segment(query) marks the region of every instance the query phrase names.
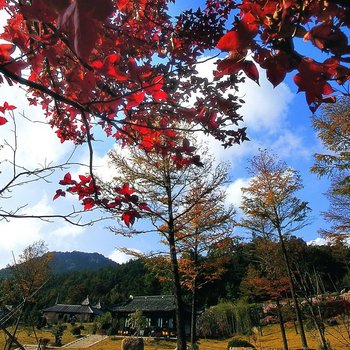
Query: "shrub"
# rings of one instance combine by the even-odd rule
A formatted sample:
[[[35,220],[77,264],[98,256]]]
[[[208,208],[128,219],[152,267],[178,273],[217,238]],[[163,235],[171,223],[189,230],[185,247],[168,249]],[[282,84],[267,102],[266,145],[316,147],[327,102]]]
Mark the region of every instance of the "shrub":
[[[79,336],[81,335],[81,331],[80,327],[73,327],[71,331],[72,335]]]
[[[112,316],[110,312],[107,312],[103,314],[103,315],[96,318],[96,324],[97,330],[105,330],[109,328],[112,323]]]
[[[227,350],[230,350],[231,347],[245,347],[255,349],[255,348],[252,344],[245,340],[237,338],[234,338],[229,341],[227,346]]]
[[[63,325],[56,325],[51,329],[51,333],[54,335],[55,339],[55,345],[60,346],[62,345],[62,339],[65,328]]]

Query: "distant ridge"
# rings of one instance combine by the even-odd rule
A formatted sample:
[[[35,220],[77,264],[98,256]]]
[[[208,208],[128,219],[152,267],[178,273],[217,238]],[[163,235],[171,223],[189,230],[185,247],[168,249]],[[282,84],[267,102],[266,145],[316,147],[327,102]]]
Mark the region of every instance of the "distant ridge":
[[[101,254],[97,253],[89,253],[76,251],[70,252],[56,252],[52,252],[53,257],[50,263],[50,266],[54,274],[61,274],[69,272],[94,271],[107,267],[114,266],[118,266],[119,264]],[[0,279],[5,278],[9,273],[9,268],[5,268],[0,270]]]
[[[117,266],[117,263],[101,254],[97,253],[90,253],[75,251],[71,252],[53,252],[53,257],[50,263],[50,266],[54,274],[59,274],[67,272],[76,271],[95,271],[105,267],[113,266]]]

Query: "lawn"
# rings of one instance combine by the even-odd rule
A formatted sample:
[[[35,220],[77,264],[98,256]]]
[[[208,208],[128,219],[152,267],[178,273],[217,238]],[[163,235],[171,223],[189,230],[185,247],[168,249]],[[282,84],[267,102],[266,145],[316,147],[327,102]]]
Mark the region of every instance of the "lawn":
[[[263,327],[263,336],[257,338],[240,336],[241,338],[246,339],[255,345],[257,349],[263,350],[282,349],[282,343],[278,325],[271,325]],[[350,348],[350,340],[347,345],[340,341],[341,338],[338,327],[328,327],[326,335],[332,346],[332,350],[346,350]],[[145,340],[145,350],[171,350],[175,349],[176,345],[175,341],[167,340],[158,340],[147,338]],[[90,350],[120,350],[121,338],[115,337],[110,337],[88,348]],[[217,340],[201,339],[199,342],[199,350],[226,350],[228,339],[222,340]],[[23,344],[36,344],[36,340],[34,332],[32,328],[25,328],[21,327],[17,334],[18,339]],[[300,349],[300,339],[292,325],[287,325],[287,337],[290,350]],[[307,331],[307,337],[310,348],[318,350],[319,348],[318,338],[315,331]],[[71,327],[69,324],[63,336],[62,343],[67,344],[77,338],[70,333]],[[55,338],[49,331],[35,330],[37,338],[49,338],[52,344]],[[5,340],[3,331],[0,337],[0,349],[4,348]],[[89,331],[89,327],[84,327],[87,328],[81,332],[86,335]],[[342,329],[341,335],[346,337],[344,329]],[[76,350],[84,350],[81,348],[73,348]],[[72,349],[67,347],[67,350]]]

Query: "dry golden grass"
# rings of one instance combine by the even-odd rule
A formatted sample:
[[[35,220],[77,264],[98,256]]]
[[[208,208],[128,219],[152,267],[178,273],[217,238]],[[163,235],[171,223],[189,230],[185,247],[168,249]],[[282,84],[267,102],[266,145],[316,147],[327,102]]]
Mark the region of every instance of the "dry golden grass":
[[[37,344],[37,339],[44,338],[50,339],[50,343],[53,344],[55,340],[55,338],[51,332],[47,330],[41,330],[33,329],[33,327],[20,327],[16,333],[16,337],[21,344]],[[64,332],[62,340],[62,344],[66,344],[76,339],[76,337],[71,334],[72,325],[68,325],[66,330]],[[2,330],[0,333],[0,349],[3,349],[6,341],[5,334]],[[12,333],[12,327],[7,329]],[[84,331],[81,333],[84,334]]]
[[[271,325],[263,328],[263,336],[257,338],[255,342],[252,337],[239,336],[243,339],[246,339],[256,346],[257,349],[262,350],[282,349],[282,342],[278,325]],[[333,350],[346,350],[350,349],[350,341],[348,341],[348,345],[344,344],[344,339],[342,342],[342,337],[349,339],[344,328],[334,327],[328,327],[326,333],[327,338],[330,342]],[[165,340],[161,340],[145,339],[145,350],[171,350],[175,349],[176,345],[175,341]],[[121,338],[114,337],[110,337],[88,348],[90,350],[119,350],[121,346]],[[224,340],[216,340],[200,339],[199,344],[200,350],[226,350],[228,339]],[[300,337],[296,333],[293,325],[287,325],[286,331],[290,350],[300,349]],[[32,329],[21,328],[16,336],[22,344],[36,344],[35,336]],[[308,345],[313,349],[319,349],[319,344],[316,331],[308,331],[307,334]],[[69,325],[63,336],[62,343],[66,344],[76,339],[70,332],[71,326]],[[44,331],[36,331],[38,338],[49,338],[52,344],[54,340],[53,336],[50,332]],[[0,337],[0,349],[4,348],[5,340],[3,331]],[[74,348],[74,350],[86,350],[82,348]],[[85,334],[90,330],[88,329],[81,334]],[[66,350],[73,350],[67,347]]]

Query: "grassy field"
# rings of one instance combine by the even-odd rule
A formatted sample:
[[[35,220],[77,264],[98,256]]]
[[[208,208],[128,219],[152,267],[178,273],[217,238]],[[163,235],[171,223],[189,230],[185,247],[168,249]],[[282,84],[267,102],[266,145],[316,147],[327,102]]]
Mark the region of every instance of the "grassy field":
[[[258,349],[263,350],[282,349],[282,343],[278,325],[271,325],[263,328],[263,336],[257,338],[240,336],[240,338],[249,340]],[[328,327],[326,334],[327,338],[330,342],[333,350],[346,350],[350,349],[350,339],[346,345],[341,338],[346,338],[345,330],[334,327]],[[88,348],[90,350],[120,350],[121,339],[117,337],[110,337]],[[164,350],[175,349],[176,345],[174,341],[145,339],[145,350]],[[222,340],[215,340],[201,339],[199,343],[200,350],[226,350],[228,339]],[[17,332],[17,337],[22,344],[36,344],[36,338],[33,329],[29,328],[22,328]],[[292,325],[287,325],[287,337],[290,350],[300,349],[300,338],[296,333]],[[312,331],[307,331],[307,337],[310,348],[318,350],[319,346],[318,338],[316,332]],[[71,327],[69,324],[63,336],[62,343],[67,344],[77,338],[70,333]],[[35,331],[37,338],[49,338],[52,344],[54,341],[54,336],[48,331],[36,331]],[[4,349],[5,339],[4,332],[1,332],[0,339],[0,349]],[[87,334],[90,328],[86,327],[87,329],[82,331],[82,334]],[[79,348],[75,348],[75,350],[84,350]],[[71,349],[67,347],[66,350]]]

